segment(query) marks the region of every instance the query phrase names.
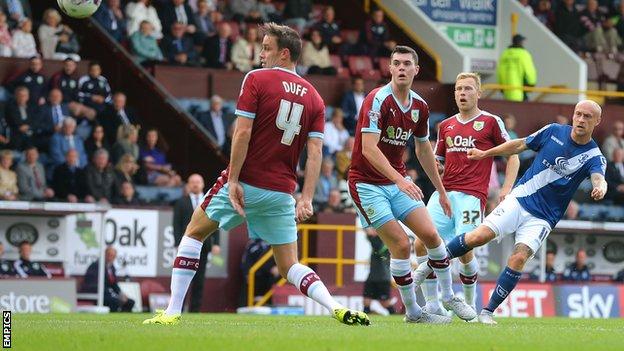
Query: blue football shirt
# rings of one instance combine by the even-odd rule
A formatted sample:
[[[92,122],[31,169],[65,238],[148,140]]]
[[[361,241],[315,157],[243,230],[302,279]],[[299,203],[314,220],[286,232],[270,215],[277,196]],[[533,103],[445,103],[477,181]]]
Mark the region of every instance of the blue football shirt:
[[[518,182],[511,193],[519,202],[523,208],[534,216],[546,220],[554,228],[558,221],[563,217],[568,205],[581,182],[596,172],[604,176],[606,168],[606,161],[597,144],[593,139],[585,145],[578,144],[571,139],[572,125],[549,124],[526,138],[526,145],[538,153],[530,167]]]

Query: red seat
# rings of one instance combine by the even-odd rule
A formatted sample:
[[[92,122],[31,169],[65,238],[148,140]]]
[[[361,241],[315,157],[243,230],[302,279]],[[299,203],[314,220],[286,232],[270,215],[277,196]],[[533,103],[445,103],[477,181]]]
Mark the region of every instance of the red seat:
[[[359,37],[359,30],[348,29],[344,29],[340,31],[340,35],[344,43],[345,42],[357,42]]]
[[[389,66],[391,62],[390,58],[386,57],[380,57],[379,60],[379,69],[382,77],[387,78],[389,78],[391,75],[390,71]]]
[[[372,61],[370,57],[366,56],[348,56],[348,64],[351,75],[358,75],[365,79],[372,80],[380,80],[381,76],[380,72],[374,69]]]
[[[230,25],[231,29],[231,33],[230,37],[233,42],[234,42],[237,40],[241,33],[240,32],[239,24],[237,22],[233,21],[228,21],[227,23]]]
[[[330,59],[333,66],[336,68],[338,77],[342,77],[349,78],[350,76],[349,70],[342,65],[342,61],[339,55],[330,55]]]

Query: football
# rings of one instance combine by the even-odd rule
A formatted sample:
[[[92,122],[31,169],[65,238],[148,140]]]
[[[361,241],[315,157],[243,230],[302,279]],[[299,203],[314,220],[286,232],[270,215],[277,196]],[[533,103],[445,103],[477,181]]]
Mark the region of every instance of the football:
[[[57,0],[58,5],[61,10],[66,14],[71,17],[76,18],[85,18],[91,16],[97,10],[101,3],[101,0]]]

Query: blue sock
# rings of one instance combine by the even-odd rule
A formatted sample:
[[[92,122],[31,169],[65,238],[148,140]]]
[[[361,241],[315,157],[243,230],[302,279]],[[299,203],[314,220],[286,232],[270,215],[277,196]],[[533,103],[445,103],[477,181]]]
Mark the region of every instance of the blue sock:
[[[446,246],[449,259],[460,257],[472,250],[472,248],[468,247],[465,241],[465,233],[457,236],[449,242],[448,242]]]
[[[488,305],[485,309],[491,312],[494,312],[498,306],[502,303],[509,294],[515,287],[520,279],[521,275],[521,272],[516,271],[508,267],[500,274],[497,283],[490,299]]]

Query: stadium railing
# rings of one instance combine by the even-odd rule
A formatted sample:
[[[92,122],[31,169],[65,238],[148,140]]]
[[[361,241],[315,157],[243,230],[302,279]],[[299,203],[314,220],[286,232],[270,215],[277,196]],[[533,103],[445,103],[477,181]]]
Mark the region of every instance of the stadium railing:
[[[357,260],[349,258],[344,258],[343,246],[344,234],[349,233],[355,234],[359,228],[353,225],[312,224],[302,224],[298,226],[298,231],[301,232],[301,255],[300,262],[303,264],[336,264],[335,286],[343,286],[343,271],[344,265],[369,264],[369,260]],[[310,257],[310,231],[325,232],[336,232],[336,258],[322,257]],[[256,302],[254,302],[255,280],[255,273],[273,256],[273,248],[266,253],[250,268],[248,275],[247,306],[251,307],[254,306],[258,307],[263,305],[272,297],[274,290],[273,288],[264,295]],[[282,277],[276,284],[276,286],[283,286],[287,281]]]
[[[484,97],[488,98],[495,94],[497,91],[508,90],[521,90],[525,92],[529,92],[542,93],[532,101],[540,101],[543,96],[550,94],[581,95],[585,95],[589,98],[595,97],[596,98],[624,98],[624,92],[616,91],[590,90],[581,90],[569,88],[562,86],[539,87],[525,86],[520,87],[516,86],[499,84],[483,84],[482,89],[483,91],[487,92]]]

